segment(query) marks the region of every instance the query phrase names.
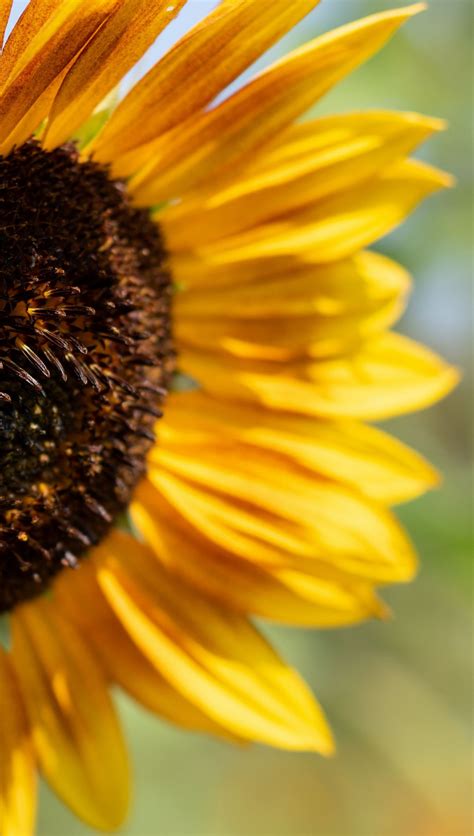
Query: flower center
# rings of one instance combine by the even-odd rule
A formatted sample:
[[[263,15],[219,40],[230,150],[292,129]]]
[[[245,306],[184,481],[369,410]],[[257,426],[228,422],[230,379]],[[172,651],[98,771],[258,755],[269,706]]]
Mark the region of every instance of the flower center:
[[[0,159],[0,434],[2,454],[0,472],[0,611],[8,610],[18,602],[38,594],[64,565],[73,567],[87,548],[101,540],[116,516],[128,505],[132,490],[145,469],[146,454],[153,441],[153,428],[174,367],[170,328],[171,286],[161,234],[146,212],[131,207],[122,183],[112,181],[104,168],[90,162],[80,162],[75,147],[69,144],[47,153],[33,140]]]

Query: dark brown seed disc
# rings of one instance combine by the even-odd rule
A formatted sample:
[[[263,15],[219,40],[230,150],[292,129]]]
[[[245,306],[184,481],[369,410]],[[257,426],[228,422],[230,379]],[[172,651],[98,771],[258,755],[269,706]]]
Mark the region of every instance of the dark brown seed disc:
[[[80,162],[73,144],[46,153],[32,140],[0,159],[0,612],[10,609],[17,603],[38,594],[63,566],[73,566],[89,547],[102,539],[115,518],[128,504],[133,488],[144,471],[146,454],[153,441],[153,429],[175,364],[169,328],[171,287],[160,231],[145,211],[132,208],[123,184],[111,181],[105,168],[90,162]]]

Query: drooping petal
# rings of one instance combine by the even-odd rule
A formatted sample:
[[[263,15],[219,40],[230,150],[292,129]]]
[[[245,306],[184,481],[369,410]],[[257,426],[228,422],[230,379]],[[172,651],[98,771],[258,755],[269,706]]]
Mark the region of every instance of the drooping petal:
[[[12,618],[13,658],[30,719],[35,749],[43,774],[56,792],[75,813],[93,827],[111,829],[119,826],[127,812],[129,796],[128,762],[118,721],[107,688],[107,682],[97,661],[72,623],[57,611],[51,601],[37,600],[16,609]]]
[[[275,42],[316,6],[319,0],[301,0],[297,3],[289,3],[285,0],[275,0],[270,4],[255,0],[226,0],[175,45],[132,90],[117,109],[102,133],[92,145],[95,159],[114,164],[114,170],[120,173],[120,158],[125,152],[143,145],[196,114]],[[135,130],[129,131],[132,123]]]
[[[178,585],[145,546],[137,544],[133,563],[128,558],[128,542],[125,538],[120,558],[118,542],[114,543],[114,557],[101,563],[98,573],[99,582],[109,603],[134,641],[176,689],[213,719],[240,737],[290,749],[312,749],[328,755],[334,749],[330,733],[320,708],[295,672],[286,667],[264,639],[246,619],[219,606],[203,596],[199,597],[182,580]]]
[[[134,65],[154,41],[159,34],[180,11],[187,0],[161,0],[151,3],[147,0],[124,0],[94,36],[68,72],[62,83],[49,116],[48,127],[42,143],[47,150],[64,143],[92,112],[94,108]],[[133,133],[128,122],[127,135]]]
[[[0,832],[6,836],[33,836],[36,802],[36,792],[35,767],[29,727],[20,689],[9,657],[0,646]]]
[[[404,21],[423,8],[420,4],[372,16],[329,33],[292,52],[216,108],[168,132],[150,148],[149,162],[129,184],[136,200],[143,205],[150,205],[184,193],[226,171],[232,177],[235,173],[235,166],[247,164],[254,158],[255,151],[271,140],[303,113],[336,83],[380,48]]]

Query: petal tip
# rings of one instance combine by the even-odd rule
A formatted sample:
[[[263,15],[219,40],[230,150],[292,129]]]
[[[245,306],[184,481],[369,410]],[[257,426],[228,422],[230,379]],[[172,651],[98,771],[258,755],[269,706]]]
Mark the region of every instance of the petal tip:
[[[442,474],[434,467],[430,465],[427,465],[425,482],[426,486],[426,490],[433,490],[438,488],[442,485],[443,479]]]
[[[337,754],[337,747],[334,739],[331,733],[327,747],[322,753],[325,757],[331,758]]]
[[[425,11],[428,9],[428,2],[418,2],[399,11],[404,11],[409,16],[413,16]]]
[[[414,550],[413,550],[411,554],[407,560],[403,571],[399,575],[396,581],[398,583],[410,583],[417,577],[419,569],[419,561],[418,556]]]
[[[461,369],[453,365],[446,365],[444,372],[443,379],[444,386],[440,398],[447,396],[452,391],[456,388],[461,381],[463,376]]]
[[[318,728],[318,734],[315,738],[314,745],[310,747],[312,749],[322,756],[330,758],[335,756],[336,752],[336,743],[331,730],[327,723],[324,728],[325,729]]]
[[[385,601],[379,597],[375,597],[374,602],[373,617],[380,621],[387,622],[391,621],[393,618],[393,611]]]
[[[446,119],[438,117],[430,117],[433,128],[436,131],[445,131],[449,128],[449,123]]]
[[[431,132],[434,133],[445,131],[447,130],[449,126],[447,120],[443,119],[445,118],[414,113],[413,115],[414,119],[420,123],[424,127]]]
[[[420,172],[430,186],[432,186],[432,190],[435,191],[446,188],[453,188],[456,184],[456,178],[449,173],[441,169],[423,162],[423,167],[419,166]]]
[[[449,173],[445,172],[441,170],[438,170],[438,181],[441,188],[452,188],[456,187],[457,183],[457,178],[453,175]]]

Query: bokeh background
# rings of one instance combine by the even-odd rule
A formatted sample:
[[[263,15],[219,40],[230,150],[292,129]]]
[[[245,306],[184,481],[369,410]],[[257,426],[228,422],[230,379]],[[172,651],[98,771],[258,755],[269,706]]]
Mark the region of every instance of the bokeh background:
[[[470,549],[472,526],[469,408],[471,395],[471,269],[470,252],[472,160],[470,101],[472,70],[472,8],[469,0],[431,0],[428,11],[412,20],[383,51],[336,88],[316,109],[315,113],[377,107],[414,110],[447,118],[451,129],[433,139],[419,155],[457,175],[458,188],[429,200],[403,227],[378,244],[379,249],[401,261],[415,276],[415,293],[398,329],[425,341],[463,369],[464,382],[449,399],[428,412],[391,422],[390,429],[431,458],[445,474],[443,488],[399,510],[421,554],[422,566],[416,583],[388,591],[385,596],[395,613],[394,621],[366,625],[350,630],[322,632],[269,628],[267,632],[315,689],[332,722],[338,744],[337,756],[329,762],[313,755],[288,754],[260,747],[242,750],[167,726],[122,697],[118,700],[131,748],[136,778],[135,803],[123,836],[468,836],[472,833],[470,776],[471,692]],[[259,63],[260,67],[290,48],[330,28],[397,4],[383,0],[324,0],[314,12]],[[76,821],[45,787],[41,790],[39,836],[86,836],[92,832]],[[142,72],[184,31],[216,4],[207,0],[189,0],[185,10],[126,81],[127,85]],[[18,14],[27,2],[17,0],[14,13]]]

